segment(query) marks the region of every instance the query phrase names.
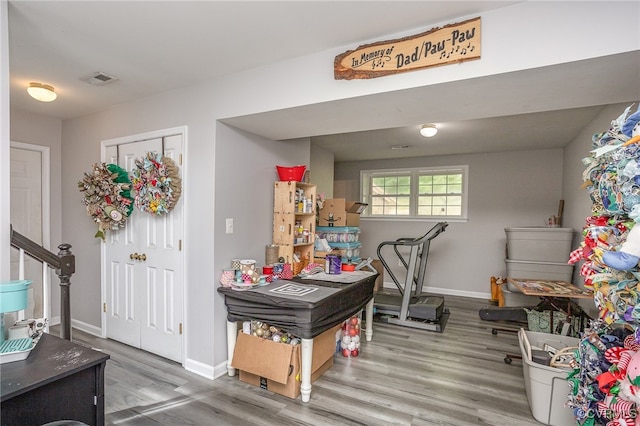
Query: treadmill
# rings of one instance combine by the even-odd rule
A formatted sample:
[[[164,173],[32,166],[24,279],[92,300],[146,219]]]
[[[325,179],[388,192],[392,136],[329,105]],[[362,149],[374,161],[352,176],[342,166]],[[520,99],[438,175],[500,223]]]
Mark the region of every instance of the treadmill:
[[[379,320],[392,324],[439,332],[443,332],[450,311],[444,307],[444,297],[423,294],[422,290],[429,250],[430,242],[445,230],[449,223],[439,222],[424,235],[417,238],[400,238],[394,241],[388,241],[380,243],[377,249],[378,257],[387,272],[398,288],[398,292],[393,293],[381,291],[374,295],[374,310]],[[400,282],[382,255],[382,251],[391,247],[406,270],[406,275],[404,283]],[[408,262],[400,251],[401,247],[409,247]]]

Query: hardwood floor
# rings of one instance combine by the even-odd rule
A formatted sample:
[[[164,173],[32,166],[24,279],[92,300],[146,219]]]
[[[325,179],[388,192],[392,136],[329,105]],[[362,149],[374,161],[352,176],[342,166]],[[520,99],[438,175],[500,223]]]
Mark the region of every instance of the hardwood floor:
[[[499,426],[540,425],[532,417],[526,397],[520,359],[507,366],[503,360],[505,352],[519,354],[517,335],[510,333],[491,334],[491,329],[497,323],[481,321],[477,311],[488,303],[483,300],[446,296],[445,303],[452,313],[443,333],[418,330],[375,322],[373,341],[363,343],[360,357],[348,359],[336,354],[334,366],[313,384],[310,403],[302,403],[240,382],[237,377],[224,376],[211,381],[186,371],[178,364],[114,341],[102,339],[74,330],[73,339],[103,350],[111,355],[106,367],[106,425],[425,425],[494,425]]]

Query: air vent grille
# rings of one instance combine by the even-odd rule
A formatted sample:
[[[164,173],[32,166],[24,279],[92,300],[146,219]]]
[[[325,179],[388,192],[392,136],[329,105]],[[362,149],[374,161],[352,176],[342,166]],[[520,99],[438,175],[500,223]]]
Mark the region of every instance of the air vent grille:
[[[112,82],[118,80],[118,78],[114,76],[101,72],[96,72],[82,79],[90,84],[95,85],[104,85]]]

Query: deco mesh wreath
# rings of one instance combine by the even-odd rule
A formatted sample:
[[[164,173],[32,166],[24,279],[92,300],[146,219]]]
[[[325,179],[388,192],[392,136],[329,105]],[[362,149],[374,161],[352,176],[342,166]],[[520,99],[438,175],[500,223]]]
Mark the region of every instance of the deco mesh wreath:
[[[154,215],[161,215],[169,212],[174,208],[180,197],[181,193],[181,181],[178,167],[172,159],[155,152],[147,152],[146,156],[135,160],[135,167],[132,174],[132,181],[135,194],[134,199],[136,207],[142,211],[145,211]]]
[[[95,163],[91,173],[85,172],[83,180],[78,182],[79,190],[84,193],[82,204],[86,206],[86,211],[98,225],[98,230],[95,236],[104,239],[106,230],[117,230],[123,228],[133,209],[133,199],[130,192],[131,184],[128,174],[124,169],[114,164]]]

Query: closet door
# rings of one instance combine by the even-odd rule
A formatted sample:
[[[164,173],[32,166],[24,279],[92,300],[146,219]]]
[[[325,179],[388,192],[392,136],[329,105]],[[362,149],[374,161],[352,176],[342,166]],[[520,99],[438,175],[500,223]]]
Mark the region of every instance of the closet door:
[[[162,216],[156,216],[135,208],[123,230],[108,233],[105,252],[106,316],[107,337],[117,340],[178,362],[182,362],[183,281],[183,263],[181,246],[183,223],[182,200],[172,211]],[[143,157],[149,151],[161,153],[179,163],[182,151],[182,134],[123,144],[108,148],[107,162],[116,162],[130,173],[135,169],[135,159]]]

